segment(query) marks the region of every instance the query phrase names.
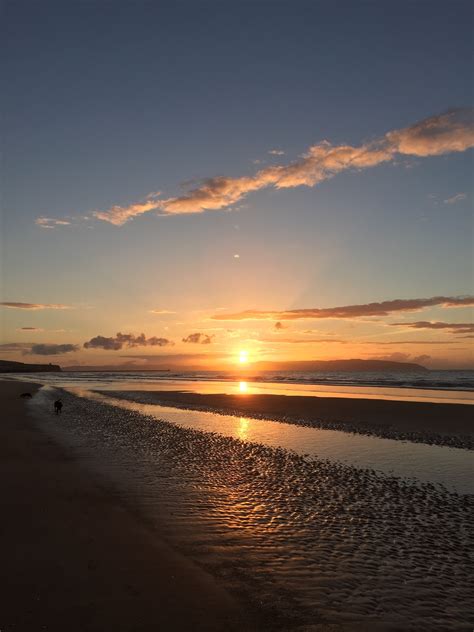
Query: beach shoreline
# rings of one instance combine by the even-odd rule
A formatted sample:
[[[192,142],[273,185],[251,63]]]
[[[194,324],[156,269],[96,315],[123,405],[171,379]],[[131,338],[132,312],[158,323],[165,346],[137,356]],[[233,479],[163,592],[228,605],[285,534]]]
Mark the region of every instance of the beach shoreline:
[[[155,630],[316,630],[320,632],[379,632],[389,630],[461,630],[472,614],[465,604],[469,520],[472,513],[472,497],[428,484],[419,484],[324,460],[308,461],[294,453],[182,427],[110,403],[23,382],[0,382],[0,396],[8,415],[1,429],[1,481],[6,518],[3,522],[1,553],[8,581],[2,588],[5,604],[0,623],[5,632],[28,632],[33,629],[92,631],[115,629],[123,632]],[[54,416],[51,405],[60,393],[65,405],[61,416]],[[30,405],[18,396],[26,390],[34,395]]]
[[[44,433],[29,415],[22,393],[34,394],[42,385],[27,382],[1,381],[0,395],[4,420],[0,426],[0,483],[2,498],[0,553],[2,561],[2,606],[0,614],[0,628],[6,632],[28,632],[39,629],[101,632],[105,630],[136,631],[161,629],[230,630],[255,629],[254,617],[208,573],[172,548],[159,532],[130,511],[106,480],[84,467],[75,454]],[[64,423],[62,416],[58,416],[57,423]]]
[[[48,414],[58,390],[49,388],[41,390],[31,403],[41,427],[61,444],[70,445],[74,453],[112,480],[147,522],[158,525],[158,533],[167,534],[175,549],[207,571],[223,587],[261,616],[258,630],[378,631],[394,630],[447,632],[466,629],[474,616],[468,602],[469,570],[468,553],[471,549],[472,495],[453,492],[436,485],[380,474],[369,468],[359,468],[323,459],[310,460],[286,450],[181,426],[137,410],[119,406],[113,399],[83,397],[64,391],[64,410],[60,425]]]
[[[98,393],[147,404],[154,404],[240,416],[244,416],[307,426],[375,436],[391,439],[474,450],[474,425],[471,405],[347,398],[261,394],[242,394],[234,395],[217,393],[205,394],[182,391],[113,391],[96,389]]]

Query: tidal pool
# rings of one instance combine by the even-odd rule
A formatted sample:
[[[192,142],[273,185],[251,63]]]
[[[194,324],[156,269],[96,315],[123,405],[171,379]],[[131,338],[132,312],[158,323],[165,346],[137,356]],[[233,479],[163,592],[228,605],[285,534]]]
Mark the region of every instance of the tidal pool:
[[[207,432],[216,433],[244,441],[292,451],[309,459],[328,459],[361,468],[369,468],[389,475],[443,485],[448,489],[460,493],[474,493],[474,452],[442,446],[435,446],[330,430],[300,426],[274,421],[191,410],[153,404],[144,404],[94,392],[80,388],[69,388],[70,392],[92,400],[106,402],[114,406],[173,423],[179,426]]]

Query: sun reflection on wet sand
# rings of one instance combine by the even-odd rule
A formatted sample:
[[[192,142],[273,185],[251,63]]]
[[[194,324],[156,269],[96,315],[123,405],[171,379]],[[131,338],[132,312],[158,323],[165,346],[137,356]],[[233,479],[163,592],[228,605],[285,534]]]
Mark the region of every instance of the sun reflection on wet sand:
[[[247,439],[247,435],[249,426],[249,419],[240,416],[238,429],[237,434],[240,439],[245,441]]]
[[[228,586],[274,617],[291,615],[294,625],[274,629],[308,629],[317,611],[328,623],[351,630],[382,621],[387,629],[444,631],[469,628],[469,526],[472,521],[472,497],[456,495],[443,488],[380,475],[372,469],[353,468],[342,463],[321,459],[311,461],[298,454],[259,443],[249,443],[260,420],[231,417],[233,436],[222,436],[223,416],[120,401],[92,393],[79,399],[64,391],[65,412],[59,425],[50,412],[56,392],[43,388],[30,403],[39,415],[39,423],[56,437],[77,446],[78,453],[114,481],[125,498],[138,507],[151,522],[162,525],[174,546]],[[198,420],[209,419],[208,432],[196,431]],[[292,430],[288,425],[260,422],[286,433]],[[193,427],[178,425],[181,415],[190,415]],[[247,434],[246,442],[237,437],[238,432]],[[351,443],[356,437],[344,437]]]
[[[107,396],[80,388],[69,390],[85,399],[108,403],[119,408],[141,413],[159,420],[164,420],[185,427],[235,438],[275,448],[293,451],[307,458],[329,459],[364,468],[372,468],[391,475],[414,478],[426,482],[443,484],[462,493],[472,493],[472,451],[422,444],[348,433],[332,430],[307,427],[263,419],[254,419],[199,410],[191,410],[131,401]]]

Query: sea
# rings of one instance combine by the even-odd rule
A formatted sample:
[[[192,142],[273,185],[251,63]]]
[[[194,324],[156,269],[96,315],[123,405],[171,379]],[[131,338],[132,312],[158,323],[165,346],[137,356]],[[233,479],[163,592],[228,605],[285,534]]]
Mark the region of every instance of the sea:
[[[474,403],[474,370],[444,370],[424,372],[351,372],[344,371],[330,372],[262,371],[256,372],[249,368],[235,371],[148,371],[144,370],[110,371],[65,371],[54,373],[5,374],[4,377],[20,379],[28,381],[36,380],[44,384],[61,387],[83,387],[87,389],[110,390],[176,390],[200,393],[215,393],[282,394],[296,396],[303,395],[362,398],[460,403]]]

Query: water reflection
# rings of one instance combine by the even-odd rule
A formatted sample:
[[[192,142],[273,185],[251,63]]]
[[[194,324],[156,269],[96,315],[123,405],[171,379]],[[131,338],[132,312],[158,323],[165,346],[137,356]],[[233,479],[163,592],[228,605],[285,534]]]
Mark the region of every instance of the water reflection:
[[[89,400],[106,402],[123,409],[137,412],[184,427],[236,438],[244,441],[293,451],[310,459],[319,458],[342,462],[360,468],[370,468],[392,475],[417,479],[421,481],[442,484],[461,493],[473,493],[474,489],[474,455],[472,451],[385,439],[376,437],[345,433],[340,431],[298,426],[269,420],[240,417],[193,410],[182,409],[152,404],[145,404],[112,397],[82,389],[66,389]]]
[[[239,383],[239,392],[242,393],[247,393],[248,391],[248,386],[247,382],[243,381],[242,381],[240,382]]]
[[[249,419],[243,418],[245,417],[240,417],[239,422],[237,433],[239,438],[244,441],[247,440],[248,434],[249,423]]]
[[[89,454],[93,464],[111,477],[133,502],[139,501],[147,518],[164,529],[173,546],[212,573],[222,584],[275,616],[292,614],[291,624],[277,629],[313,629],[315,614],[343,629],[374,629],[371,624],[384,620],[384,629],[437,631],[469,629],[469,528],[472,523],[469,501],[428,486],[416,486],[330,461],[307,460],[283,450],[268,450],[262,443],[297,441],[308,450],[309,436],[315,436],[318,449],[332,448],[340,437],[340,448],[360,456],[362,444],[346,433],[298,427],[273,422],[139,404],[92,394],[79,401],[66,393],[64,413],[60,424],[50,411],[54,393],[43,388],[30,404],[46,411],[42,426],[79,444],[81,454]],[[460,453],[464,451],[361,437],[378,457],[390,443],[407,450],[413,448],[416,463],[422,453]],[[250,444],[265,432],[266,441]],[[159,423],[141,413],[173,423]],[[239,442],[228,439],[225,435],[247,439]]]

